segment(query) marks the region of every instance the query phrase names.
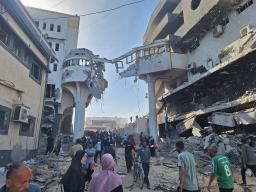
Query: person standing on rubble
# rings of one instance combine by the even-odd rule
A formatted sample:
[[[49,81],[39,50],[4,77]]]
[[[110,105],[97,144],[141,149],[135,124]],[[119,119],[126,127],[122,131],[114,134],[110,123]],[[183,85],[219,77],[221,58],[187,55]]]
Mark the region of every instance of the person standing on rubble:
[[[134,146],[131,138],[130,137],[128,141],[125,145],[125,158],[127,170],[127,174],[128,173],[131,171],[133,164],[133,158],[134,160],[133,151],[137,152],[136,151],[136,150]]]
[[[93,172],[94,172],[95,165],[94,161],[94,157],[96,153],[96,149],[94,147],[93,143],[91,142],[89,142],[88,146],[90,147],[84,151],[87,153],[88,158],[85,163],[85,168],[87,173],[86,176],[86,181],[88,181],[88,183],[91,181]]]
[[[47,143],[46,156],[48,153],[52,153],[52,152],[54,148],[54,139],[52,135],[53,134],[50,134],[47,139]]]
[[[231,166],[231,164],[229,160],[226,156],[222,155],[218,155],[218,147],[215,145],[213,145],[209,147],[208,152],[209,156],[212,158],[212,174],[209,181],[208,186],[207,188],[209,192],[211,191],[211,186],[213,181],[217,178],[217,182],[219,187],[219,191],[222,192],[232,192],[234,188],[234,184]]]
[[[254,151],[254,148],[247,143],[248,138],[245,138],[241,140],[241,171],[242,181],[243,181],[242,185],[246,186],[247,185],[246,178],[246,169],[249,168],[253,173],[256,178],[256,159]]]
[[[149,175],[150,167],[150,162],[151,154],[150,150],[146,141],[144,141],[142,145],[142,148],[138,150],[137,154],[141,161],[144,174],[144,181],[147,185],[147,188],[150,189],[150,184],[148,176]]]
[[[186,152],[184,144],[182,141],[178,141],[176,144],[176,149],[179,154],[178,153],[178,157],[179,177],[179,181],[180,181],[179,185],[178,192],[198,192],[199,190],[199,186],[196,169],[196,163],[193,155],[187,151]]]
[[[95,159],[94,158],[95,163],[97,163],[98,155],[100,159],[101,162],[102,150],[102,144],[100,139],[98,139],[98,141],[95,146],[96,150]]]
[[[16,163],[15,163],[10,166],[9,167],[6,176],[6,180],[5,184],[1,189],[0,187],[0,192],[41,192],[41,190],[37,185],[31,184],[30,185],[30,181],[32,177],[32,173],[30,169],[26,166],[22,164]]]

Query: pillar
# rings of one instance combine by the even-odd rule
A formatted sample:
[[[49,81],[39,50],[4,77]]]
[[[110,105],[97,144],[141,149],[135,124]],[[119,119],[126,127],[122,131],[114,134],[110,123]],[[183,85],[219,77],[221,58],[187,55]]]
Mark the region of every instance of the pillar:
[[[147,75],[148,88],[149,106],[149,135],[153,137],[156,143],[158,143],[158,132],[157,115],[156,103],[155,86],[156,78],[151,75]]]
[[[87,90],[78,82],[76,84],[76,92],[75,103],[75,107],[74,132],[74,136],[73,140],[75,141],[76,139],[81,138],[84,134],[85,115],[85,107],[86,107],[85,103],[89,95]]]

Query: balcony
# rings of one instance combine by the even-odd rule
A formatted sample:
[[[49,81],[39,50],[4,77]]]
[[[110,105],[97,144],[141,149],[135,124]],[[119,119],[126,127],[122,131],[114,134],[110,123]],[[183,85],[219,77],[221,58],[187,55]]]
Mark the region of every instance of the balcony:
[[[62,80],[62,85],[67,83],[80,82],[85,82],[91,74],[93,72],[90,66],[83,66],[75,65],[73,66],[68,66],[64,68],[63,67]]]
[[[135,76],[143,76],[151,73],[155,73],[170,72],[169,75],[174,76],[178,74],[182,74],[181,72],[186,70],[187,63],[187,59],[186,55],[172,52],[169,42],[164,40],[165,41],[159,41],[149,45],[133,49],[133,50],[116,59],[113,60],[117,67],[120,72],[121,77],[123,78]]]
[[[73,49],[65,59],[63,64],[62,81],[62,85],[69,83],[80,82],[84,84],[89,90],[93,96],[99,99],[100,99],[105,89],[107,88],[108,84],[106,80],[104,78],[103,73],[105,70],[105,66],[104,62],[109,62],[107,59],[101,58],[100,59],[98,55],[94,55],[90,50],[84,49]]]
[[[153,34],[160,21],[164,18],[169,11],[171,13],[180,2],[180,0],[171,0],[173,1],[167,0],[161,0],[158,5],[154,11],[152,15],[146,32],[144,38],[144,44],[148,44],[153,42]]]

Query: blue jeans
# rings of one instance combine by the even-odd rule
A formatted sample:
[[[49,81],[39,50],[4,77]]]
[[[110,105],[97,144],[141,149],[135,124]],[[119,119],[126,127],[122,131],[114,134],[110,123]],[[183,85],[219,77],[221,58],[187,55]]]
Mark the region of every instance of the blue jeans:
[[[150,167],[149,163],[142,163],[142,167],[144,172],[144,182],[149,186],[150,185],[148,176],[149,174]]]

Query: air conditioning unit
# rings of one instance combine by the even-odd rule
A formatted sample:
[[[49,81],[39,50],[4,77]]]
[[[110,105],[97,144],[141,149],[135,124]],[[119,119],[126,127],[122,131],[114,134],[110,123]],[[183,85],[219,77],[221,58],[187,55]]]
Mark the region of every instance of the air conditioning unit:
[[[246,26],[240,30],[240,38],[243,38],[244,37],[253,31],[253,26],[249,25]]]
[[[13,122],[28,123],[29,113],[29,108],[26,107],[21,105],[17,105],[14,107],[13,116]]]
[[[220,36],[224,33],[224,27],[222,25],[218,25],[214,28],[213,32],[213,36],[216,38]]]

